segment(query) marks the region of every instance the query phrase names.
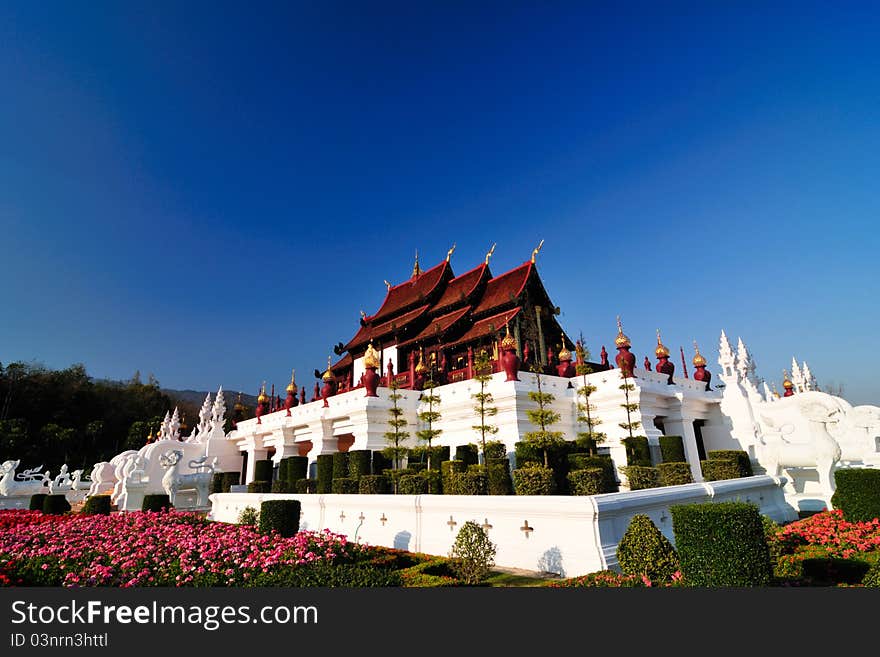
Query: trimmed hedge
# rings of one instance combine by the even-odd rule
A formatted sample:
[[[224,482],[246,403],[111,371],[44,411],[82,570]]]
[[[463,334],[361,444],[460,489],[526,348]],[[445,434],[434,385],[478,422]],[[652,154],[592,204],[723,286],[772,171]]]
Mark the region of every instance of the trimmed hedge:
[[[726,459],[734,460],[737,465],[739,477],[746,477],[753,476],[753,472],[749,456],[746,451],[738,450],[716,450],[707,452],[707,460]]]
[[[454,475],[465,472],[467,468],[467,464],[460,460],[454,460],[441,463],[441,481],[443,494],[455,494],[455,488]]]
[[[492,459],[500,459],[502,458],[507,459],[507,448],[504,442],[500,441],[486,441],[486,453],[484,457],[488,463]]]
[[[260,481],[256,480],[251,482],[247,485],[247,493],[272,493],[272,488],[273,482],[269,481]]]
[[[650,467],[653,465],[650,452],[650,449],[647,437],[643,436],[635,436],[631,438],[628,437],[621,440],[625,447],[626,457],[628,466],[633,466]]]
[[[398,484],[398,493],[404,495],[419,495],[427,493],[427,480],[419,474],[407,474],[400,477]]]
[[[273,463],[271,459],[257,460],[254,466],[254,480],[261,481],[267,481],[271,482],[273,479]]]
[[[375,474],[382,474],[384,471],[393,467],[393,461],[382,453],[383,452],[378,450],[372,452],[372,472]]]
[[[512,471],[515,491],[517,495],[552,495],[555,491],[555,481],[552,469],[541,466],[528,466]]]
[[[682,436],[672,435],[661,435],[659,438],[659,444],[662,462],[667,463],[687,462]]]
[[[595,495],[603,492],[605,474],[602,468],[585,468],[587,469],[572,470],[568,474],[569,489],[572,495]]]
[[[71,507],[64,494],[50,494],[52,495],[47,495],[43,501],[42,511],[44,514],[55,515],[61,515],[70,511]]]
[[[80,514],[87,515],[109,515],[112,509],[110,497],[109,495],[96,495],[87,498],[83,506],[80,511]]]
[[[703,587],[730,587],[763,586],[769,584],[772,574],[772,568],[762,520],[757,505],[737,502],[671,505],[675,542],[684,579],[689,585]]]
[[[460,445],[456,447],[455,456],[455,461],[462,461],[467,465],[478,464],[478,447],[473,444],[468,444],[466,445]]]
[[[334,494],[357,494],[359,491],[359,484],[357,479],[345,477],[334,477],[331,486],[331,492]]]
[[[429,449],[427,445],[422,445],[408,450],[408,464],[422,464],[427,470],[429,452],[431,457],[430,464],[432,470],[439,470],[442,462],[449,460],[450,454],[450,448],[447,446],[433,446]],[[410,468],[420,471],[420,468]]]
[[[372,455],[370,450],[357,450],[349,452],[349,464],[348,477],[355,479],[360,479],[361,477],[371,475],[371,467]]]
[[[627,476],[629,482],[630,490],[640,490],[653,488],[657,488],[660,484],[658,470],[653,467],[649,467],[632,465],[630,466],[623,466],[619,469]]]
[[[880,516],[880,470],[874,469],[837,469],[834,473],[836,490],[831,499],[833,507],[841,510],[846,520],[852,522],[868,522]]]
[[[34,511],[42,511],[44,499],[49,495],[45,493],[32,494],[29,501],[29,510]]]
[[[702,474],[705,481],[714,481],[740,478],[740,468],[736,461],[732,459],[712,459],[700,461]]]
[[[291,493],[295,492],[295,485],[290,484],[287,480],[279,480],[272,482],[270,491],[273,493]]]
[[[293,456],[287,458],[282,461],[287,463],[285,480],[295,487],[295,482],[301,479],[307,478],[308,474],[308,456]]]
[[[418,473],[426,470],[426,464],[422,462],[411,462],[407,464],[406,470],[412,473]]]
[[[673,574],[681,568],[678,556],[670,541],[665,537],[647,515],[637,514],[632,518],[628,528],[618,545],[616,554],[622,572],[629,575],[643,575],[654,581],[665,582],[671,581]]]
[[[554,477],[554,490],[561,494],[567,491],[567,474],[569,470],[568,456],[579,448],[574,441],[564,441],[548,449],[548,463]],[[516,468],[532,465],[543,467],[544,463],[543,450],[536,447],[532,444],[523,442],[515,443]]]
[[[432,469],[430,470],[426,470],[420,473],[422,477],[426,482],[427,494],[438,495],[442,493],[442,483],[440,469]]]
[[[240,480],[240,472],[215,472],[212,477],[211,488],[211,493],[229,493],[232,485],[237,485]]]
[[[275,530],[283,537],[293,537],[299,530],[301,505],[298,500],[268,500],[261,503],[259,518],[259,529],[261,533],[267,533]]]
[[[295,481],[295,492],[299,494],[313,494],[317,492],[317,480],[305,478]]]
[[[488,495],[488,479],[484,466],[478,465],[471,465],[466,472],[459,473],[454,475],[452,480],[453,494],[462,495]]]
[[[513,492],[513,488],[510,470],[510,463],[507,457],[490,457],[487,462],[488,488],[488,494],[493,495],[511,495]],[[489,451],[488,446],[487,442],[487,451]]]
[[[149,511],[158,512],[164,510],[169,510],[173,508],[170,502],[170,497],[166,494],[148,494],[144,496],[141,507],[142,511]]]
[[[288,473],[287,475],[288,467],[288,460],[285,458],[279,462],[278,471],[278,481],[282,481],[286,482],[288,478]]]
[[[683,485],[693,483],[693,478],[690,466],[687,462],[664,462],[655,466],[658,472],[660,485],[665,486]]]
[[[332,476],[334,480],[338,478],[348,478],[349,474],[349,454],[346,452],[337,452],[332,454]]]
[[[383,475],[372,475],[368,474],[360,477],[358,481],[358,494],[388,494],[388,479]]]
[[[570,471],[582,470],[594,468],[598,468],[602,470],[604,474],[603,479],[603,485],[601,493],[617,492],[618,488],[615,467],[611,458],[607,455],[590,456],[589,454],[584,454],[577,453],[573,454],[569,454],[567,458]]]
[[[317,493],[324,494],[331,492],[331,484],[334,474],[333,454],[321,454],[317,456],[317,463],[316,467],[317,473]]]

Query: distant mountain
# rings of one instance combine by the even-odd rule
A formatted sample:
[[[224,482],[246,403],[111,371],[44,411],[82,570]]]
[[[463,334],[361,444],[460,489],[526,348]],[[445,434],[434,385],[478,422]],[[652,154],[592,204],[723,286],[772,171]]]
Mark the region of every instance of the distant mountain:
[[[195,415],[196,417],[209,391],[184,390],[177,390],[164,388],[160,390],[173,399],[189,409],[195,408]],[[227,410],[230,414],[233,406],[238,398],[238,391],[223,390]],[[241,400],[246,407],[255,408],[257,404],[257,400],[256,396],[242,393]],[[212,401],[216,394],[216,390],[210,392]]]

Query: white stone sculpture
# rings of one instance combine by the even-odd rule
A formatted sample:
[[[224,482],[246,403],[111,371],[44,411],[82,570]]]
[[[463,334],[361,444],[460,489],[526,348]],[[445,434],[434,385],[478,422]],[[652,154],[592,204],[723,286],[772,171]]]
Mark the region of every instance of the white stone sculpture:
[[[140,510],[147,485],[144,469],[146,462],[143,456],[139,453],[127,458],[122,469],[122,476],[119,495],[117,501],[117,505],[120,510]]]
[[[180,436],[180,423],[179,412],[176,406],[170,421],[168,429],[169,429],[168,439],[175,440],[179,440]]]
[[[162,485],[173,507],[179,491],[186,490],[195,490],[198,497],[196,504],[199,507],[206,507],[209,503],[208,497],[210,490],[210,485],[217,459],[215,458],[210,464],[206,463],[208,457],[204,456],[197,459],[193,459],[188,462],[188,467],[195,472],[181,475],[179,465],[184,453],[180,450],[171,450],[160,456],[160,464],[167,470],[162,479]]]
[[[58,494],[66,490],[70,490],[71,486],[71,478],[68,472],[68,466],[64,463],[60,469],[59,474],[48,483],[49,494]]]
[[[16,476],[16,470],[20,464],[19,460],[11,460],[3,463],[2,467],[3,475],[0,479],[0,496],[20,496],[36,494],[48,490],[50,476],[48,471],[41,474],[42,465],[24,471]]]
[[[801,415],[807,420],[810,433],[809,442],[791,442],[788,437],[794,432],[794,426],[790,424],[777,425],[773,418],[762,416],[761,419],[765,425],[773,429],[775,433],[765,433],[762,437],[763,446],[760,461],[767,469],[768,474],[779,476],[785,468],[816,468],[822,490],[829,496],[835,489],[833,471],[840,460],[842,451],[839,444],[828,431],[827,424],[837,422],[839,410],[817,399],[811,398],[798,405]]]
[[[118,480],[116,473],[117,466],[124,462],[127,457],[138,452],[134,450],[127,450],[115,456],[108,462],[99,462],[95,464],[90,477],[91,481],[87,497],[105,493],[113,490]]]

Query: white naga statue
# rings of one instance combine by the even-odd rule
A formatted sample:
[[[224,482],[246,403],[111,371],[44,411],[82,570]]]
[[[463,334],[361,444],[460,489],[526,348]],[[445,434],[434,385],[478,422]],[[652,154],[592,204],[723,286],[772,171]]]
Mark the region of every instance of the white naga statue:
[[[181,474],[179,465],[183,455],[182,450],[171,450],[160,456],[160,464],[167,470],[162,479],[162,485],[173,507],[177,496],[180,491],[193,490],[197,493],[196,507],[208,507],[211,481],[217,461],[216,457],[210,464],[206,463],[208,456],[190,460],[187,465],[195,472],[185,474]]]
[[[0,465],[0,471],[2,475],[0,479],[0,496],[25,496],[48,491],[48,486],[51,481],[49,471],[40,474],[43,465],[23,471],[16,475],[16,470],[20,464],[20,460],[9,460]]]

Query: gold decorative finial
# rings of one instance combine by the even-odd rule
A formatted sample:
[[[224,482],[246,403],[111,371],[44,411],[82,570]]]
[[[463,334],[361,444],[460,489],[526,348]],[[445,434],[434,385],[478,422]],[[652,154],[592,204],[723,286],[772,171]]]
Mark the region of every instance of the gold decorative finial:
[[[333,374],[331,368],[331,363],[332,357],[328,355],[327,362],[327,369],[322,377],[323,381],[328,381],[333,379]]]
[[[782,384],[784,388],[789,389],[793,388],[793,384],[788,375],[787,370],[783,370],[783,384]]]
[[[706,359],[702,355],[699,350],[697,342],[694,339],[693,344],[695,351],[695,355],[692,362],[695,367],[705,367],[707,363]]]
[[[668,348],[663,345],[661,339],[661,333],[659,327],[656,332],[657,332],[657,346],[655,350],[655,354],[657,358],[667,357],[668,358],[670,354]]]
[[[372,341],[370,341],[364,357],[364,364],[365,368],[379,368],[381,364],[379,359],[380,357],[379,353],[373,346]]]
[[[285,390],[289,393],[296,392],[297,387],[295,381],[295,369],[292,369],[292,373],[290,382]]]
[[[389,291],[391,290],[392,285],[387,279],[383,281]]]
[[[420,347],[419,358],[418,363],[415,368],[416,373],[422,374],[428,371],[428,369],[424,361],[424,351]]]
[[[265,392],[265,381],[263,381],[258,399],[259,404],[260,403],[265,403],[268,399],[268,398]]]
[[[416,248],[415,255],[415,260],[412,273],[412,277],[414,278],[420,275],[422,272],[421,268],[420,270],[418,251]]]
[[[450,260],[450,259],[456,248],[456,243],[454,243],[447,253],[446,260],[447,264]]]
[[[488,265],[489,261],[489,260],[493,254],[497,245],[497,243],[493,243],[492,247],[490,249],[487,253],[485,257],[484,264]]]
[[[623,333],[621,320],[619,315],[617,316],[618,334],[615,339],[615,343],[618,348],[626,347],[630,347],[631,345],[630,339]]]
[[[506,333],[505,337],[501,340],[501,347],[502,351],[515,350],[517,349],[517,344],[514,338],[510,333],[509,327],[509,323],[505,324]]]
[[[542,239],[538,245],[532,252],[531,258],[531,262],[533,265],[536,261],[536,258],[542,247],[544,243],[544,239]]]

